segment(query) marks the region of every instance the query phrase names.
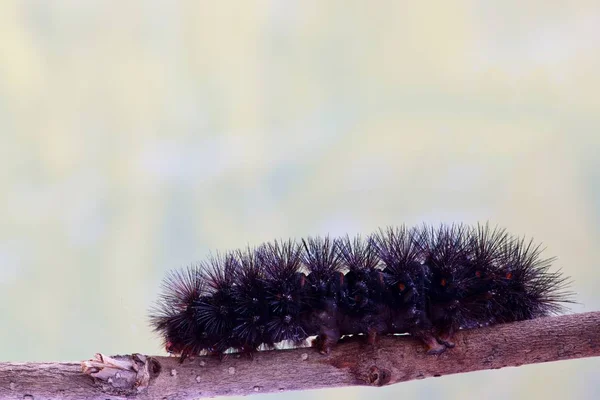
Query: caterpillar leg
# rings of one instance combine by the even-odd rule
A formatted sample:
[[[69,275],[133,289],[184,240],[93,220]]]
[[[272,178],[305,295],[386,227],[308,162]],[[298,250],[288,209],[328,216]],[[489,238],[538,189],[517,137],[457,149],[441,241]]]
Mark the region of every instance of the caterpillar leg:
[[[324,355],[329,354],[331,350],[337,343],[340,338],[340,333],[338,329],[332,328],[322,328],[321,332],[313,342],[313,346],[319,351],[319,353]]]
[[[427,350],[427,355],[437,355],[442,353],[446,350],[446,346],[440,343],[434,335],[429,332],[422,332],[417,335],[424,344]]]
[[[317,338],[312,342],[312,346],[316,348],[321,354],[329,354],[333,346],[336,345],[341,336],[337,316],[336,307],[334,301],[330,299],[325,302],[323,310],[311,313],[308,320],[309,331],[318,332]]]
[[[375,348],[378,341],[381,336],[389,332],[388,327],[381,321],[376,321],[369,323],[366,330],[367,336],[367,344],[373,348]]]
[[[189,348],[186,348],[179,352],[179,359],[178,361],[180,365],[181,364],[185,361],[187,360],[192,361],[194,360],[197,354],[194,350]],[[170,353],[173,354],[178,354],[178,353]]]
[[[250,360],[253,360],[254,353],[256,350],[253,346],[245,345],[241,347],[240,352],[242,355],[244,357]]]
[[[312,342],[312,347],[314,347],[318,352],[322,354],[325,350],[325,342],[326,338],[325,335],[318,335]]]
[[[367,344],[374,347],[376,343],[378,338],[378,334],[377,329],[372,327],[373,328],[369,328],[367,334]]]
[[[446,350],[446,346],[442,344],[438,343],[438,342],[432,335],[431,337],[425,338],[422,339],[427,349],[427,354],[430,355],[436,355],[441,354]]]
[[[448,348],[454,348],[455,344],[453,340],[454,330],[451,326],[447,328],[442,330],[437,336],[437,341]]]

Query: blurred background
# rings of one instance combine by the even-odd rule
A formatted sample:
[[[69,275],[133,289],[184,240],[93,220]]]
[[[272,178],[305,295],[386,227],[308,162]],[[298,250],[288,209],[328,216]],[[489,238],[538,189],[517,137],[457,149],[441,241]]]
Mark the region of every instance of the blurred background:
[[[367,233],[385,225],[488,221],[544,243],[547,256],[557,256],[556,266],[572,277],[578,302],[571,312],[600,310],[600,96],[600,6],[597,1],[411,2],[303,1],[4,1],[0,2],[0,346],[0,361],[83,360],[98,352],[164,354],[159,339],[148,329],[147,314],[166,271],[202,260],[209,252],[259,244],[267,240],[319,234]],[[280,394],[261,398],[367,399],[391,397],[465,399],[600,398],[599,358],[427,379],[378,389],[354,388]]]

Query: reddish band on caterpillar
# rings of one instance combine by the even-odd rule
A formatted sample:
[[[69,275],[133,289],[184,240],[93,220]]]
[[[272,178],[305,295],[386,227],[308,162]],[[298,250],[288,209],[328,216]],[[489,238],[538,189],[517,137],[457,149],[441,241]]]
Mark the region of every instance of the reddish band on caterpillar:
[[[561,313],[573,294],[567,291],[568,278],[551,269],[552,258],[542,258],[541,247],[528,240],[511,235],[501,228],[484,225],[443,224],[436,227],[427,226],[387,228],[363,237],[311,237],[307,239],[269,242],[257,247],[220,253],[195,266],[170,272],[164,280],[161,294],[150,315],[152,327],[163,336],[166,350],[184,358],[201,354],[219,355],[232,351],[251,353],[262,347],[270,348],[284,340],[300,345],[309,337],[316,336],[312,344],[320,353],[329,353],[342,336],[364,334],[368,343],[375,345],[378,336],[390,334],[407,333],[421,339],[430,354],[437,354],[453,347],[452,336],[456,330],[534,318]]]

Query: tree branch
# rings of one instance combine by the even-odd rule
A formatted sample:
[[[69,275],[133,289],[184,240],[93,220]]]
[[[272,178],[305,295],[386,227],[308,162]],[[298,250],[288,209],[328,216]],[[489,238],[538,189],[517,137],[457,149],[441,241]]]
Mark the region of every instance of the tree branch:
[[[73,399],[189,399],[227,395],[235,395],[358,385],[381,386],[416,379],[480,370],[595,356],[600,356],[600,311],[526,321],[458,332],[455,337],[456,347],[438,356],[427,356],[422,345],[411,337],[382,337],[375,349],[358,340],[350,340],[335,347],[330,355],[324,356],[309,348],[258,352],[252,359],[239,355],[231,355],[221,361],[213,357],[200,357],[180,363],[176,357],[149,357],[138,355],[109,357],[102,355],[81,363],[0,363],[0,397],[4,399],[50,398]]]

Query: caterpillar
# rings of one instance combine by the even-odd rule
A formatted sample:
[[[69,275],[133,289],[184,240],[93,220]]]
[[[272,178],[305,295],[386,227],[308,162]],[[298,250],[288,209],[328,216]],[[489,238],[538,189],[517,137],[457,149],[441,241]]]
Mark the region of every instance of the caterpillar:
[[[197,265],[170,272],[163,282],[162,292],[150,313],[151,327],[162,336],[166,351],[182,358],[203,354],[221,355],[233,351],[251,354],[261,348],[274,348],[277,342],[287,341],[300,346],[310,337],[316,337],[311,344],[321,353],[328,354],[342,336],[357,335],[365,336],[368,343],[374,345],[379,336],[391,334],[410,334],[423,342],[428,354],[438,354],[454,346],[453,334],[458,330],[535,318],[564,312],[566,303],[572,303],[568,277],[550,269],[553,258],[541,258],[542,247],[531,241],[511,235],[504,229],[487,225],[442,224],[436,227],[426,226],[385,228],[365,237],[313,237],[299,240],[276,240],[256,247],[216,254]]]

